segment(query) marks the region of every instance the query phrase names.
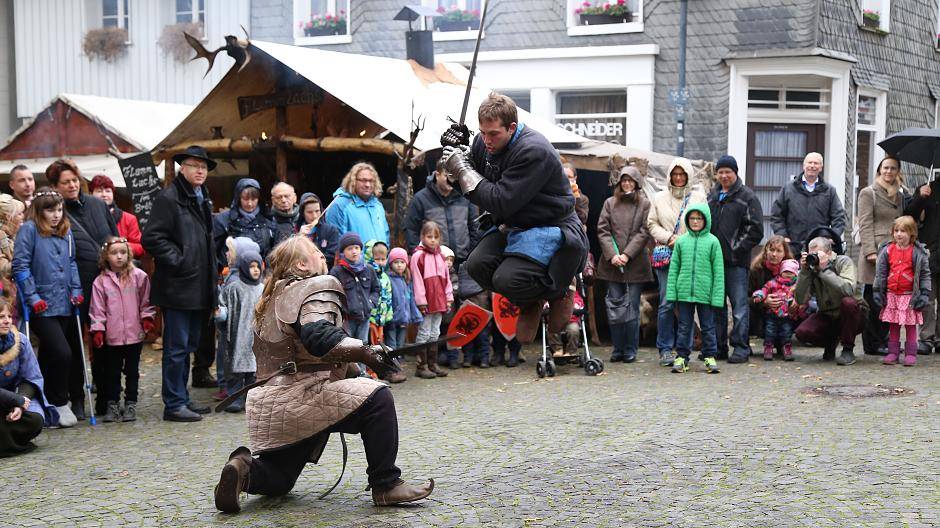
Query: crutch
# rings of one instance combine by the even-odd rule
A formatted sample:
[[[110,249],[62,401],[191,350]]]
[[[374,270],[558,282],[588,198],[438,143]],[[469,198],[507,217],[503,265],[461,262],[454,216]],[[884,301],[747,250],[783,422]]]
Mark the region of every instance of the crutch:
[[[80,343],[82,362],[82,368],[85,394],[89,407],[89,422],[91,426],[96,426],[96,419],[94,411],[95,407],[92,397],[88,361],[87,361],[83,339],[82,326],[79,307],[75,305],[75,317],[77,326],[77,330]]]

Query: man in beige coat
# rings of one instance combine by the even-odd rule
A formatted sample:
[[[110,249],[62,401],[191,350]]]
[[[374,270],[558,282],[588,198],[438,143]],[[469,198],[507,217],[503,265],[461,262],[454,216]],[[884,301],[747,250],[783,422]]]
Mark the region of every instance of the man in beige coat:
[[[678,157],[673,160],[668,169],[669,179],[667,183],[667,189],[657,192],[652,199],[647,222],[648,230],[656,245],[673,247],[676,239],[687,230],[683,218],[689,206],[699,203],[706,203],[706,195],[702,190],[695,188],[691,180],[694,172],[691,162],[687,158]],[[675,359],[676,320],[673,303],[666,301],[665,293],[668,274],[668,264],[653,268],[659,285],[659,306],[657,316],[657,346],[660,356],[660,365],[670,367]]]

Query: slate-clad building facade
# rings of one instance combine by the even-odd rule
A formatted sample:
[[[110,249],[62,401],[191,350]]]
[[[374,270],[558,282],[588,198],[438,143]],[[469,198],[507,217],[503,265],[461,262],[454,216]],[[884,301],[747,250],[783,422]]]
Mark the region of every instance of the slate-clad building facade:
[[[825,177],[840,193],[848,211],[853,211],[856,192],[869,183],[882,153],[875,144],[886,135],[910,126],[937,127],[940,92],[940,8],[936,0],[688,0],[687,83],[691,97],[686,116],[686,156],[711,160],[728,151],[738,158],[744,180],[756,189],[768,213],[773,197],[790,175],[799,171],[803,154],[816,149],[826,157]],[[675,151],[675,121],[669,93],[678,83],[679,0],[624,0],[631,14],[614,23],[584,25],[577,10],[586,7],[578,0],[490,0],[478,70],[483,83],[515,97],[521,105],[580,134],[667,153]],[[392,19],[405,3],[475,11],[484,0],[251,0],[252,38],[328,49],[404,58],[407,23]],[[434,31],[436,60],[469,63],[476,32],[458,29],[454,31]],[[312,35],[304,28],[313,15],[326,13],[341,16],[345,23],[336,34]],[[905,166],[912,179],[923,178],[925,172]]]

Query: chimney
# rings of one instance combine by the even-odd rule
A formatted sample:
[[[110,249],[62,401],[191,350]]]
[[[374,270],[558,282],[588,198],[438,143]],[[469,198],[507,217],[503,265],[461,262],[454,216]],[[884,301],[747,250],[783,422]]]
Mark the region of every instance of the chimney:
[[[432,31],[428,29],[428,18],[439,15],[434,9],[420,5],[405,5],[394,18],[394,20],[409,21],[409,29],[406,33],[406,57],[429,69],[435,69]],[[420,19],[420,29],[414,29],[411,23]]]

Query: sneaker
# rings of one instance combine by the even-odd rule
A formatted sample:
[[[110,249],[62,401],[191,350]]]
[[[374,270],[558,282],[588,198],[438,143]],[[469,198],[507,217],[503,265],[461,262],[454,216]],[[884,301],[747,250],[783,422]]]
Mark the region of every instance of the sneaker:
[[[765,342],[763,349],[763,359],[766,361],[774,361],[774,354],[775,350],[772,342]]]
[[[59,427],[66,428],[72,427],[76,425],[78,421],[73,412],[69,404],[60,406],[56,406],[59,416]]]
[[[470,359],[469,358],[465,358],[461,366],[463,367],[461,368],[470,368],[472,367],[472,363]]]
[[[783,344],[783,357],[784,361],[794,361],[794,358],[792,350],[792,344],[789,342]]]
[[[686,359],[681,357],[677,357],[673,362],[671,372],[676,373],[683,373],[688,371],[689,369]]]
[[[676,356],[674,352],[670,350],[660,350],[660,356],[659,365],[664,367],[668,367],[672,365],[676,358]]]
[[[716,374],[720,372],[717,362],[714,357],[705,357],[704,363],[707,373],[712,374]]]
[[[122,422],[129,422],[136,421],[136,408],[137,402],[133,401],[128,401],[130,402],[125,402],[125,406],[122,415]]]
[[[479,367],[479,368],[484,369],[486,369],[490,367],[490,364],[488,360],[481,360]]]
[[[106,413],[102,416],[101,420],[108,423],[121,421],[121,413],[120,408],[118,402],[114,401],[108,401]]]

